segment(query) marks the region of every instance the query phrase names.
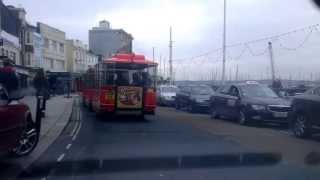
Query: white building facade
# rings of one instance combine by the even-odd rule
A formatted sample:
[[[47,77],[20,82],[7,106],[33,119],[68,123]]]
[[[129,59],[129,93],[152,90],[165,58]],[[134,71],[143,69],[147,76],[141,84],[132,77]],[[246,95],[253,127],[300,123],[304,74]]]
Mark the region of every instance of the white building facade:
[[[33,38],[33,45],[34,49],[33,58],[33,63],[34,67],[36,67],[43,68],[45,64],[44,63],[43,53],[44,49],[43,48],[44,42],[41,34],[37,33],[38,32],[33,32],[32,36]]]
[[[66,52],[65,48],[66,38],[65,32],[62,31],[42,23],[37,23],[37,27],[43,39],[43,59],[44,69],[48,71],[55,72],[66,72],[67,63],[66,58]]]
[[[97,56],[88,50],[88,46],[79,40],[67,40],[66,43],[66,48],[67,66],[67,70],[68,72],[77,73],[83,73],[87,71],[89,67],[93,66],[98,63],[98,56]]]

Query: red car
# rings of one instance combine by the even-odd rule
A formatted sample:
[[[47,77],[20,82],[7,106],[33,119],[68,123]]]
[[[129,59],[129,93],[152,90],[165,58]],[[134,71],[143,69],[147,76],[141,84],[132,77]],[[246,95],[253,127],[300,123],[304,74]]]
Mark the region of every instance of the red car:
[[[5,89],[0,83],[0,153],[3,154],[9,152],[17,156],[22,156],[27,155],[33,151],[36,146],[38,142],[38,132],[36,131],[35,124],[32,120],[31,112],[28,106],[18,101],[24,97],[17,93],[13,93],[9,95]]]

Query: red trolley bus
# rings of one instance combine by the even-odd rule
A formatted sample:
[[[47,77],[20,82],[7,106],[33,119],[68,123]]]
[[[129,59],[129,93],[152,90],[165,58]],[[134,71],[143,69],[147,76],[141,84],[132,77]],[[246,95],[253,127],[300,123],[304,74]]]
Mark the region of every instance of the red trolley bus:
[[[83,77],[82,97],[84,104],[88,106],[98,114],[135,114],[143,116],[146,114],[154,114],[156,107],[156,75],[157,63],[145,59],[144,55],[130,54],[118,54],[108,59],[104,60],[96,65],[94,69],[89,69],[87,73]]]

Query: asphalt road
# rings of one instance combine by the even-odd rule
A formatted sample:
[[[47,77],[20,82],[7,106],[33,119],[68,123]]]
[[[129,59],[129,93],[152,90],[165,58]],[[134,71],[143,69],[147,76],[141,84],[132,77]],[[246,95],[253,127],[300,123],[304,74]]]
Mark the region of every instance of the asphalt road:
[[[296,139],[283,127],[269,125],[248,127],[240,126],[232,122],[223,120],[210,120],[208,115],[192,114],[161,107],[158,111],[156,116],[150,117],[143,121],[130,117],[120,117],[112,119],[97,118],[94,113],[89,112],[85,109],[80,109],[80,121],[67,128],[51,147],[29,168],[19,175],[19,179],[117,179],[121,180],[128,179],[187,179],[290,179],[320,179],[320,164],[317,160],[317,151],[320,151],[320,137],[316,137],[309,140]],[[306,156],[311,153],[311,161],[306,160]],[[312,156],[313,151],[316,155]]]

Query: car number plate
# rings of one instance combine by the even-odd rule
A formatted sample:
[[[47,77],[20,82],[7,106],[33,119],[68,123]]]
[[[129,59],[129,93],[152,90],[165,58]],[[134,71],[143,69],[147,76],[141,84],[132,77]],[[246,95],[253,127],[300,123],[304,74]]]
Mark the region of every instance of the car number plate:
[[[288,113],[286,112],[273,112],[274,117],[279,118],[286,118],[288,115]]]

